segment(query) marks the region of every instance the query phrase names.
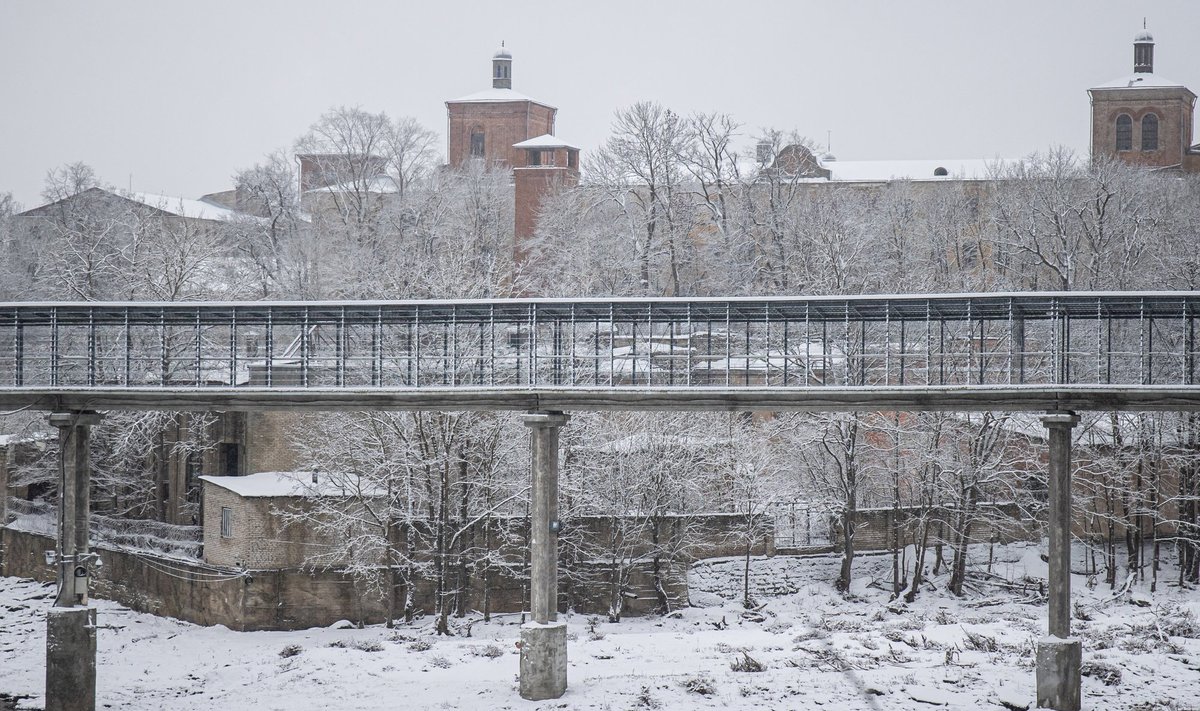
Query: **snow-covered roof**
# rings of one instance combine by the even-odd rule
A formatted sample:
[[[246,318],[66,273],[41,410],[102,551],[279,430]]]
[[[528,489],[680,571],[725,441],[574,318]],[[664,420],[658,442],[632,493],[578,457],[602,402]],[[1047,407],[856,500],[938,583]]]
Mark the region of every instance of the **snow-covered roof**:
[[[230,221],[243,215],[233,210],[207,202],[144,192],[131,192],[121,191],[121,196],[159,210],[185,218],[218,221]]]
[[[245,498],[330,496],[337,497],[356,495],[383,495],[382,491],[372,483],[361,481],[356,475],[321,472],[317,473],[317,483],[313,483],[313,472],[262,472],[243,476],[201,476],[200,479],[231,491]]]
[[[387,175],[380,175],[367,180],[365,185],[356,185],[351,181],[309,189],[305,193],[354,193],[362,191],[367,193],[388,194],[397,193],[399,189],[395,179]]]
[[[513,145],[514,148],[530,149],[531,148],[545,149],[554,148],[564,148],[579,149],[576,145],[564,141],[550,134],[545,134],[540,136],[522,141]]]
[[[997,159],[888,160],[854,161],[820,160],[820,167],[830,171],[830,181],[848,181],[931,180],[979,180],[992,178],[998,170],[1020,162],[1015,159]],[[941,175],[939,169],[943,169],[946,175]]]
[[[1092,89],[1155,88],[1187,88],[1181,83],[1153,73],[1143,72],[1117,78],[1094,87]]]
[[[485,103],[530,102],[551,108],[556,108],[512,89],[500,88],[490,88],[448,101],[447,104],[462,103]]]

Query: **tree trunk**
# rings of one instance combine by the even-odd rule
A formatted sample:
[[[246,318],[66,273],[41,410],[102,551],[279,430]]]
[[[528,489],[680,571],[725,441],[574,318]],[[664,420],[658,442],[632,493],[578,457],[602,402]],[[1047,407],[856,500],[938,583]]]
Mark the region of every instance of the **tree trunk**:
[[[912,603],[918,594],[920,585],[923,581],[923,569],[927,549],[930,530],[930,522],[926,516],[921,520],[919,538],[915,555],[914,571],[911,584],[904,598],[907,603]]]

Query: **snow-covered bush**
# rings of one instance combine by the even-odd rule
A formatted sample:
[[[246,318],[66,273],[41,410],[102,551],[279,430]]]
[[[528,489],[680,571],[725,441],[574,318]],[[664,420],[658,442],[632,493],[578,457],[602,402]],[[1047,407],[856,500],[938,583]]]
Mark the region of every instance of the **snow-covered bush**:
[[[292,644],[286,646],[280,650],[279,655],[282,658],[290,658],[299,655],[303,650],[302,646],[296,644]]]
[[[694,693],[703,696],[710,696],[715,694],[716,690],[712,680],[709,678],[701,675],[697,675],[683,680],[681,684],[687,693]]]
[[[731,664],[732,671],[739,672],[744,672],[757,673],[766,671],[766,666],[761,662],[750,656],[747,652],[743,651],[740,658],[735,659]]]

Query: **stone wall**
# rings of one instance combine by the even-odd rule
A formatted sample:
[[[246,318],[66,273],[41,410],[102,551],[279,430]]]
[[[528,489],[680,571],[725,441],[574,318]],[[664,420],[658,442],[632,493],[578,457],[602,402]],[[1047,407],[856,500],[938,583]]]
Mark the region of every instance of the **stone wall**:
[[[898,521],[902,545],[912,544],[917,531],[918,517],[923,510],[903,507],[897,511],[891,508],[875,508],[856,511],[854,541],[855,551],[881,551],[891,549],[893,520]],[[1015,503],[979,504],[980,512],[970,531],[971,541],[976,542],[986,542],[994,540],[999,543],[1038,539],[1040,534],[1036,521],[1025,518],[1023,513]],[[933,511],[930,515],[935,524],[930,536],[930,544],[950,542],[953,512]],[[832,547],[837,550],[841,540],[841,527],[834,524],[832,532]]]
[[[238,630],[297,629],[329,625],[341,619],[378,624],[386,619],[387,600],[383,590],[369,588],[339,571],[310,572],[298,569],[244,570],[113,548],[96,546],[103,562],[93,579],[93,596],[122,603],[132,609],[206,625],[220,624]],[[517,612],[527,608],[527,594],[521,566],[494,566],[487,577],[468,571],[461,607],[462,611]],[[54,540],[48,536],[0,527],[0,574],[54,583],[55,569],[45,564],[44,552],[54,548]],[[581,564],[574,576],[561,572],[559,611],[570,608],[585,614],[604,614],[609,607],[608,571],[599,564]],[[641,614],[654,609],[658,603],[649,562],[636,563],[624,596],[626,614]],[[676,565],[664,569],[664,587],[673,605],[687,604],[686,565]],[[413,594],[420,612],[433,613],[435,581],[425,579],[417,584]],[[397,597],[403,601],[404,591],[399,589]]]

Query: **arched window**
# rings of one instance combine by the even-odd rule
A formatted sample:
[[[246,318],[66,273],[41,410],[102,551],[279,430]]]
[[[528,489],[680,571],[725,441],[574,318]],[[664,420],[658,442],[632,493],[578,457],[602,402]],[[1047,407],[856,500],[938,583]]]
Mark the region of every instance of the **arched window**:
[[[482,131],[476,131],[471,134],[470,141],[470,155],[474,157],[483,157],[485,154],[485,145],[484,140],[485,136]]]
[[[1144,116],[1141,122],[1141,150],[1146,151],[1154,151],[1158,149],[1158,132],[1159,122],[1157,116],[1152,113]]]
[[[1116,150],[1120,151],[1125,150],[1132,150],[1132,120],[1130,116],[1126,114],[1122,114],[1117,117],[1116,124]]]
[[[948,176],[948,172],[946,168],[942,167],[937,167],[933,173],[935,177],[941,177]]]

